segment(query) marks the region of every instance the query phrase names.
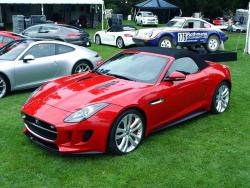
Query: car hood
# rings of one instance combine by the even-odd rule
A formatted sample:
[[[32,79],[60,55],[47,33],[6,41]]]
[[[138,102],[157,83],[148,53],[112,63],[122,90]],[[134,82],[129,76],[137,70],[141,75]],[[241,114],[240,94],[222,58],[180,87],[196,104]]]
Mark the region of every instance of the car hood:
[[[71,77],[64,78],[59,80],[60,83],[55,87],[46,89],[46,85],[44,88],[44,93],[43,91],[39,94],[38,99],[49,105],[66,111],[73,112],[84,107],[85,106],[101,102],[113,103],[113,100],[118,97],[124,96],[139,89],[145,88],[148,84],[124,80],[109,76],[93,74],[94,73],[89,73],[82,75],[78,75]]]
[[[141,29],[136,32],[135,38],[145,38],[145,37],[147,38],[149,34],[151,34],[153,32],[152,36],[150,37],[153,38],[158,34],[161,32],[169,32],[173,31],[180,30],[179,28],[165,27],[161,27],[159,28],[155,28],[151,29],[153,28],[147,29]]]

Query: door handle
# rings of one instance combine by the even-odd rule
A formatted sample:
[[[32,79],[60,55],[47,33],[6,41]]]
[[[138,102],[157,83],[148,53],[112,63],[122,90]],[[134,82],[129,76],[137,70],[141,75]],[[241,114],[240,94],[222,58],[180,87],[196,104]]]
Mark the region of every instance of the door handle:
[[[161,99],[154,100],[148,103],[151,105],[156,105],[161,103],[165,101],[165,99],[163,98],[159,98]]]

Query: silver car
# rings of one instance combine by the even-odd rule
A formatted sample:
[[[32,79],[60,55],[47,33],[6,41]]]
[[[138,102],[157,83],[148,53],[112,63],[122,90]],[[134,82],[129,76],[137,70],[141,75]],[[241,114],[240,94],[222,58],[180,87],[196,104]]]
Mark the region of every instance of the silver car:
[[[0,54],[3,54],[0,57],[0,98],[4,97],[9,91],[19,90],[24,89],[37,87],[42,84],[49,81],[63,76],[89,71],[93,69],[102,59],[98,54],[98,53],[86,48],[70,44],[64,42],[48,40],[30,39],[22,39],[8,44],[0,50]]]

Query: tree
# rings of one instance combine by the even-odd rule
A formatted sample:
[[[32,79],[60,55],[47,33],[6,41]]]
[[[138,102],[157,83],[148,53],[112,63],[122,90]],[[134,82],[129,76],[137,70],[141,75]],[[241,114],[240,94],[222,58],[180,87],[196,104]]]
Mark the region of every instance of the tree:
[[[223,12],[230,10],[234,12],[235,12],[235,10],[240,8],[247,9],[248,4],[249,0],[166,0],[169,2],[176,5],[182,9],[183,15],[184,16],[190,16],[195,12],[201,12],[207,17],[213,18],[224,15],[223,14]],[[106,8],[112,8],[114,11],[114,13],[120,13],[126,15],[130,14],[132,9],[134,5],[140,2],[142,2],[145,0],[108,0],[104,3],[106,4]]]

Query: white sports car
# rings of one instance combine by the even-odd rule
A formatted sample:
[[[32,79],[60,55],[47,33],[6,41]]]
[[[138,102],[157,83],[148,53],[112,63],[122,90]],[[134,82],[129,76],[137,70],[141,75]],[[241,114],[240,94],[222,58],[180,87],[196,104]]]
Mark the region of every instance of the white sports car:
[[[135,27],[126,25],[113,25],[115,26],[111,26],[108,30],[99,31],[95,33],[94,38],[94,42],[98,45],[104,44],[109,45],[116,46],[121,49],[122,48],[135,44],[133,40],[133,38],[137,30]]]

